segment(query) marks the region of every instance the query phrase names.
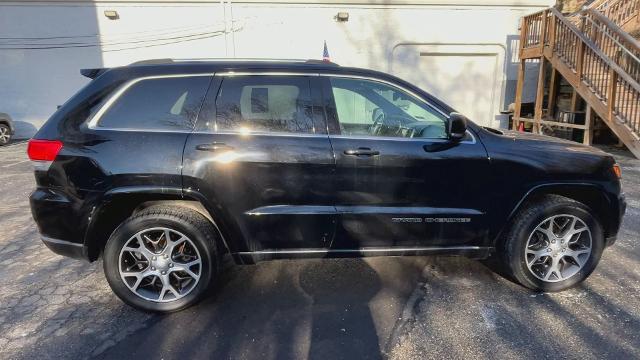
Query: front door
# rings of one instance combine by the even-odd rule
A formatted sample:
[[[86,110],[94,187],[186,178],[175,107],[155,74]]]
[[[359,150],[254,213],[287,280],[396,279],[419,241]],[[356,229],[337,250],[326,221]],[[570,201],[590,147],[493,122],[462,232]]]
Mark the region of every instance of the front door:
[[[336,160],[335,197],[339,221],[333,248],[355,249],[374,248],[464,247],[480,244],[486,237],[487,223],[484,175],[488,169],[488,159],[484,148],[469,131],[465,140],[455,144],[448,141],[446,127],[448,114],[414,94],[386,81],[371,79],[340,77],[326,77],[323,85],[325,98],[329,99],[327,111],[332,130],[330,137]]]
[[[198,119],[196,130],[189,138],[185,147],[183,177],[185,192],[193,191],[202,194],[213,207],[216,214],[234,236],[234,251],[249,255],[278,253],[290,249],[321,249],[329,247],[335,225],[335,210],[332,203],[330,183],[334,162],[320,100],[320,91],[311,86],[318,78],[304,76],[262,75],[221,75],[217,74]]]

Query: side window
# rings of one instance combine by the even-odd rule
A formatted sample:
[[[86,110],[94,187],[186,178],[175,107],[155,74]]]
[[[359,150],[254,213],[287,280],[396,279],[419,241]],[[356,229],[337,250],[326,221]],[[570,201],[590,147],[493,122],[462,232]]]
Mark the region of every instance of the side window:
[[[310,91],[310,83],[308,78],[301,76],[272,76],[257,75],[253,76],[230,76],[223,79],[216,101],[216,127],[218,131],[258,132],[281,133],[315,133],[317,127],[314,120]]]
[[[211,76],[189,76],[187,77],[172,77],[140,80],[129,87],[104,113],[97,124],[98,128],[137,129],[144,130],[189,130],[193,129],[195,121],[207,90]]]
[[[399,89],[380,82],[359,79],[339,78],[331,78],[331,83],[341,134],[346,135],[354,135],[417,138],[446,138],[446,117],[423,101]]]

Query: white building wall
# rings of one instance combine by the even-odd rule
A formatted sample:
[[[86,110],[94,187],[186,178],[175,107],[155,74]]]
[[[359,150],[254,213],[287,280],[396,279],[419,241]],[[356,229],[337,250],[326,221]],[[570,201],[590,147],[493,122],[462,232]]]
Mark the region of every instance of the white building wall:
[[[553,0],[422,1],[415,3],[377,5],[355,2],[349,6],[333,3],[245,2],[222,5],[218,2],[141,1],[137,2],[6,2],[0,4],[0,70],[0,112],[9,113],[17,122],[20,135],[29,136],[68,98],[89,80],[79,74],[79,68],[118,66],[149,58],[253,57],[264,58],[322,58],[323,41],[327,41],[332,60],[342,65],[372,68],[398,75],[435,94],[483,125],[500,126],[497,116],[513,99],[517,65],[514,55],[517,49],[518,19],[522,16],[551,5]],[[339,11],[349,12],[349,22],[337,22],[334,18]],[[111,20],[104,16],[104,10],[117,10],[120,19]],[[60,49],[23,49],[28,47],[64,47]]]

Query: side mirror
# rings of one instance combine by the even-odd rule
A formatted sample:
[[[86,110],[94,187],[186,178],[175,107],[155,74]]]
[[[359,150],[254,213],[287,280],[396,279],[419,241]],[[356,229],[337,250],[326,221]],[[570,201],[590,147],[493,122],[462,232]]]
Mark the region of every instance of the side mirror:
[[[452,112],[449,117],[447,127],[448,136],[450,140],[456,142],[460,141],[464,139],[466,135],[467,125],[468,120],[465,116],[461,114],[456,112]]]

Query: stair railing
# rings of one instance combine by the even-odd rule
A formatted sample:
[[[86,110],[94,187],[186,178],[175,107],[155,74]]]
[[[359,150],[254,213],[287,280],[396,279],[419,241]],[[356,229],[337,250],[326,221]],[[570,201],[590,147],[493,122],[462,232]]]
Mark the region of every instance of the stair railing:
[[[640,17],[640,5],[638,0],[608,0],[610,1],[605,1],[598,5],[595,9],[619,26],[621,27],[635,18]]]
[[[583,32],[608,58],[612,60],[619,66],[637,82],[640,83],[640,46],[637,41],[597,11],[591,10],[584,11],[581,17]]]
[[[521,36],[521,54],[537,51],[549,58],[558,58],[570,71],[562,75],[571,77],[570,82],[577,84],[583,83],[587,86],[592,97],[586,101],[601,102],[601,106],[593,105],[603,119],[608,122],[615,121],[624,124],[636,140],[640,139],[640,85],[638,81],[600,49],[598,45],[554,8],[539,12],[523,17]]]

